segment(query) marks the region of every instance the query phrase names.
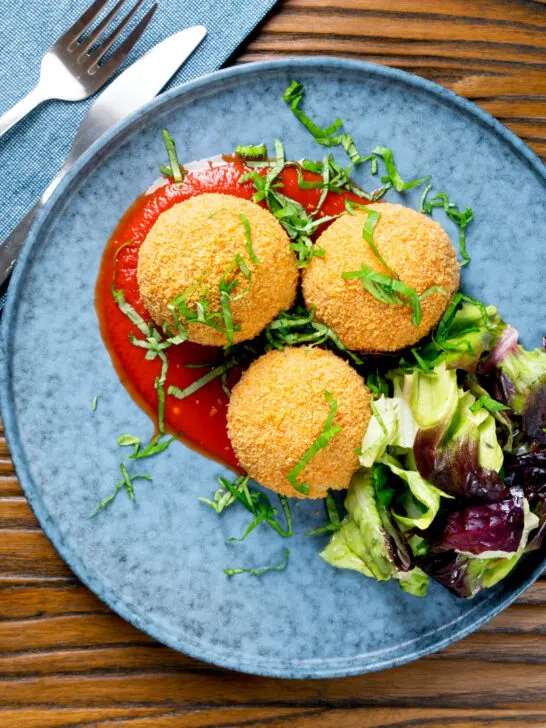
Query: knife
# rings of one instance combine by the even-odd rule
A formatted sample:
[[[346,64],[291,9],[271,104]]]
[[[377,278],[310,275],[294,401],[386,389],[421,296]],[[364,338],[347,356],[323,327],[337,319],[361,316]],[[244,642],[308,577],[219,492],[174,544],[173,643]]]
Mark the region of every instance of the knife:
[[[207,35],[206,28],[201,25],[187,28],[171,36],[158,44],[113,80],[92,105],[82,120],[67,158],[58,174],[45,191],[38,202],[0,245],[0,286],[7,280],[22,248],[34,219],[63,177],[78,158],[110,128],[156,96]]]

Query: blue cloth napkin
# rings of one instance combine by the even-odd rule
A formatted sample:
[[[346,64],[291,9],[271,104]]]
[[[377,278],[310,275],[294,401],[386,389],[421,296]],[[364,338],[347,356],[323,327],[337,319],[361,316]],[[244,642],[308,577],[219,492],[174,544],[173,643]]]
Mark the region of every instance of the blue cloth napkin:
[[[38,199],[60,167],[70,148],[77,127],[92,100],[73,103],[54,101],[44,103],[0,139],[0,198],[2,202],[2,213],[0,217],[0,239],[4,239]],[[160,41],[187,26],[204,23],[209,33],[199,48],[171,81],[169,88],[220,68],[246,37],[275,4],[277,0],[159,0],[159,6],[150,24],[124,64],[123,69]],[[34,86],[39,76],[40,60],[49,47],[71,26],[90,4],[92,0],[43,0],[38,3],[25,0],[13,0],[2,4],[0,34],[0,114],[8,109]],[[0,294],[0,312],[6,299]],[[111,0],[108,9],[115,4]],[[152,5],[150,0],[144,6]]]

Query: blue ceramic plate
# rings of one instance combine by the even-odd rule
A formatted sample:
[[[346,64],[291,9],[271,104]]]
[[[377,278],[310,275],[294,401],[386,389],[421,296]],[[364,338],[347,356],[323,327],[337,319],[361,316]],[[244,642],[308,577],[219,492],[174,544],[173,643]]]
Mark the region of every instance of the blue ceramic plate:
[[[233,150],[237,144],[283,139],[290,158],[320,158],[323,153],[281,100],[283,91],[294,77],[306,84],[305,110],[320,124],[328,124],[338,113],[364,153],[380,143],[392,147],[402,176],[432,175],[436,185],[462,206],[471,203],[476,216],[468,237],[472,263],[463,273],[464,290],[498,307],[504,317],[520,329],[525,345],[538,346],[543,330],[544,291],[543,232],[546,227],[545,168],[521,141],[478,108],[438,86],[393,69],[343,60],[301,59],[244,66],[216,73],[167,93],[109,133],[77,163],[40,214],[15,272],[2,328],[4,359],[1,371],[2,414],[11,451],[25,492],[48,537],[81,580],[125,619],[171,647],[222,666],[259,674],[297,678],[341,676],[391,667],[436,650],[471,632],[506,606],[535,579],[543,566],[544,554],[528,555],[507,581],[472,601],[459,600],[434,583],[423,601],[401,592],[396,583],[380,584],[354,573],[330,568],[317,556],[326,539],[304,535],[324,521],[321,504],[299,501],[293,508],[295,522],[289,569],[257,578],[249,574],[227,579],[222,567],[280,562],[285,542],[269,529],[257,529],[245,543],[226,543],[227,537],[243,533],[247,513],[227,512],[220,518],[196,498],[212,494],[222,467],[177,442],[145,466],[154,481],[137,483],[135,504],[122,492],[111,508],[90,521],[87,517],[118,481],[120,452],[115,438],[127,432],[150,438],[154,426],[121,386],[100,337],[94,305],[95,282],[103,247],[126,208],[158,175],[158,164],[166,159],[160,131],[166,126],[176,140],[180,160],[198,159]],[[417,207],[420,190],[414,190],[402,200]],[[95,395],[100,395],[96,413],[90,410]]]

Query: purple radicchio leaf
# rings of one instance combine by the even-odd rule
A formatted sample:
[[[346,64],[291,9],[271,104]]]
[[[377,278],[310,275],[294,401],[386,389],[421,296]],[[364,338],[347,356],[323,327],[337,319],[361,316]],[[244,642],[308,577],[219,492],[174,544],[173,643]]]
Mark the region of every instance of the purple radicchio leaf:
[[[517,330],[508,324],[499,338],[494,348],[482,365],[482,368],[485,373],[489,373],[506,357],[509,352],[517,351],[519,335]]]
[[[546,501],[546,448],[545,448],[517,455],[506,455],[504,464],[505,480],[510,486],[518,486],[522,488],[525,496],[532,505],[540,501]]]
[[[510,498],[499,502],[473,506],[454,512],[448,516],[440,548],[447,550],[455,550],[476,555],[494,551],[501,551],[514,554],[518,549],[524,532],[524,498],[522,489],[514,489]]]
[[[448,494],[460,499],[478,503],[494,503],[510,497],[510,490],[494,470],[485,469],[479,465],[479,441],[470,437],[451,441],[445,445],[440,442],[443,434],[434,429],[418,431],[413,448],[417,468],[422,477]]]
[[[417,565],[426,573],[457,596],[465,598],[473,597],[482,590],[483,586],[480,578],[472,573],[471,567],[472,557],[452,551],[445,551],[432,549],[426,556],[417,559]]]
[[[523,429],[530,441],[540,444],[546,445],[546,380],[541,385],[537,387],[531,392],[523,414]]]

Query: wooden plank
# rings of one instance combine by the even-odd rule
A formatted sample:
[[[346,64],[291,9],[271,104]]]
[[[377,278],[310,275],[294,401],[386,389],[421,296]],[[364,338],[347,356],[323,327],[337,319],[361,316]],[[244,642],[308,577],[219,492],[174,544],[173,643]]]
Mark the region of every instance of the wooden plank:
[[[289,4],[291,9],[318,11],[326,11],[330,14],[348,12],[353,15],[361,13],[376,12],[394,16],[400,22],[400,16],[431,16],[440,17],[447,21],[444,25],[445,33],[449,35],[449,24],[455,15],[459,20],[470,19],[475,20],[486,26],[489,20],[493,26],[504,22],[517,23],[546,29],[546,16],[542,8],[532,3],[520,3],[516,2],[500,3],[496,0],[482,0],[478,2],[471,0],[444,0],[440,3],[435,0],[420,0],[418,4],[411,0],[391,0],[387,3],[382,0],[338,0],[334,3],[330,0],[292,0]]]
[[[27,651],[64,649],[72,647],[88,648],[94,646],[119,645],[124,643],[139,644],[148,644],[154,642],[153,639],[112,613],[88,613],[74,615],[66,614],[58,616],[35,618],[23,620],[9,620],[0,622],[0,643],[3,655]]]
[[[126,706],[121,708],[69,708],[52,711],[48,708],[6,710],[0,713],[3,728],[92,728],[199,728],[249,728],[253,727],[276,728],[306,728],[310,726],[318,728],[382,728],[446,728],[493,728],[498,725],[504,728],[544,728],[544,714],[535,711],[442,709],[403,709],[358,707],[354,708],[302,708],[250,707],[179,709]]]
[[[542,27],[529,26],[516,26],[511,23],[485,23],[480,19],[476,19],[452,16],[448,24],[443,17],[423,16],[415,14],[404,16],[402,23],[390,14],[377,11],[333,12],[325,13],[319,8],[299,8],[286,3],[283,12],[274,15],[267,24],[267,31],[277,33],[291,33],[306,32],[308,36],[311,30],[316,39],[324,35],[349,38],[364,37],[389,39],[439,41],[447,38],[451,42],[484,42],[485,38],[489,44],[509,44],[535,49],[538,55],[544,49],[546,34]]]
[[[15,475],[7,475],[5,476],[0,476],[0,497],[7,497],[18,496],[22,495],[22,490],[17,478]]]
[[[13,476],[15,473],[13,464],[10,459],[11,458],[7,457],[0,457],[0,476]]]
[[[40,531],[32,531],[0,530],[0,573],[4,576],[16,576],[20,575],[33,576],[71,576],[71,571],[55,550],[45,535]]]
[[[14,496],[10,497],[0,498],[0,529],[17,529],[40,530],[39,524],[26,499],[22,496]]]
[[[217,670],[213,671],[193,670],[153,672],[92,674],[0,679],[0,706],[105,707],[117,707],[128,704],[155,706],[261,706],[266,705],[300,707],[358,705],[419,707],[433,701],[436,708],[461,707],[480,709],[485,704],[491,708],[522,709],[528,707],[539,713],[546,713],[544,690],[546,665],[512,664],[466,660],[461,670],[461,661],[445,659],[440,670],[436,660],[423,659],[414,663],[388,671],[337,680],[319,680],[297,681],[249,676],[242,678],[239,673]]]
[[[69,613],[74,614],[109,612],[109,608],[81,584],[58,585],[49,583],[38,586],[23,585],[0,588],[0,620],[4,619],[13,621],[17,620],[41,617],[58,616]]]

